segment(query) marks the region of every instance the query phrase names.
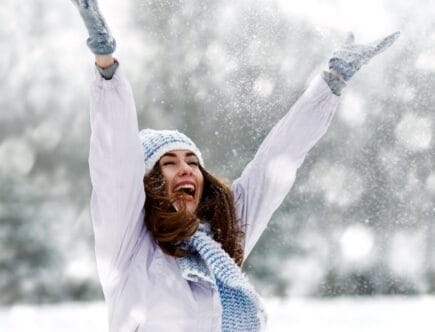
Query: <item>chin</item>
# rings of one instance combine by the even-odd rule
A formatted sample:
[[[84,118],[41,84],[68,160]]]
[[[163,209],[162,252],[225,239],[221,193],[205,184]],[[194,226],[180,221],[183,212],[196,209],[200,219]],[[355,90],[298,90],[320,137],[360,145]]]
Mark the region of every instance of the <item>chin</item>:
[[[196,212],[197,204],[194,202],[178,202],[174,204],[175,209],[178,210],[180,209],[183,204],[185,208],[185,211],[191,214],[193,214]]]
[[[192,214],[194,214],[196,210],[196,204],[186,204],[186,211]]]

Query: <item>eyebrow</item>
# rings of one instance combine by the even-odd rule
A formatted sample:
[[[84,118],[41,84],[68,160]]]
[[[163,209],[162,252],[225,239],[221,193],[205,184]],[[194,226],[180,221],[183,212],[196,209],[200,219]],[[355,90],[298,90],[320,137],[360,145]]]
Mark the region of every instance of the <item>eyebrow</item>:
[[[168,152],[164,154],[161,158],[166,157],[177,157],[176,153]],[[193,156],[194,157],[198,157],[192,152],[187,152],[185,155],[185,157],[189,157]]]

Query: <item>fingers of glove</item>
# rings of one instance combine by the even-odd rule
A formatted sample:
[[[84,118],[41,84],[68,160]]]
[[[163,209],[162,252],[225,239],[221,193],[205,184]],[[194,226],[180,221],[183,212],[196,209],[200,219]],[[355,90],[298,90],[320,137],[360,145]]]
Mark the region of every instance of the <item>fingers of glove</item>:
[[[359,53],[363,59],[367,61],[374,56],[380,53],[392,45],[399,36],[401,32],[396,32],[386,37],[365,45],[361,44],[354,44],[354,36],[352,33],[348,33],[346,40],[343,46],[342,50],[348,53],[349,56],[354,56]]]
[[[380,53],[385,50],[392,45],[395,41],[400,35],[400,32],[398,31],[380,40],[375,41],[373,44],[374,44],[373,49],[373,56]]]
[[[348,32],[345,39],[344,44],[344,46],[355,44],[354,43],[355,38],[353,33],[352,32]]]
[[[358,44],[354,44],[349,47],[345,50],[343,58],[349,61],[358,61],[362,64],[366,64],[369,60],[379,53],[386,49],[390,45],[386,45],[383,39],[381,42],[371,43],[367,45]]]
[[[368,63],[368,62],[376,53],[376,49],[373,47],[365,46],[361,51],[361,63],[364,64]]]
[[[80,5],[84,8],[88,8],[89,7],[89,3],[90,1],[88,0],[79,0]],[[93,1],[91,0],[91,1],[92,3]]]
[[[98,7],[97,4],[96,0],[71,0],[71,2],[79,8],[82,9],[86,10],[90,8],[91,7],[96,8]]]
[[[353,45],[349,45],[344,47],[338,51],[334,52],[334,56],[343,60],[347,62],[350,62],[359,61],[368,56],[369,56],[372,51],[372,48],[368,48],[367,46],[354,44]]]

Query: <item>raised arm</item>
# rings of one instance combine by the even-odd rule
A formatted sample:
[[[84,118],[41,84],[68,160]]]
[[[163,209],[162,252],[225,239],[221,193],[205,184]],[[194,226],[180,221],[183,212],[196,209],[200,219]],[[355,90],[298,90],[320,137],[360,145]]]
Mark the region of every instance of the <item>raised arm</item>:
[[[89,163],[92,186],[91,215],[95,236],[95,244],[98,268],[104,291],[109,291],[118,280],[119,272],[127,269],[141,241],[145,240],[144,217],[143,207],[145,200],[145,195],[143,183],[144,169],[143,153],[138,134],[137,116],[132,92],[129,84],[117,68],[118,64],[111,55],[116,44],[99,10],[95,0],[73,0],[89,32],[87,44],[96,57],[97,70],[91,90],[90,118],[91,128]]]
[[[246,225],[245,230],[245,257],[247,257],[267,225],[272,215],[288,193],[294,182],[297,170],[302,163],[307,153],[322,136],[326,132],[338,103],[338,96],[334,95],[324,80],[318,76],[311,84],[286,115],[277,123],[262,143],[254,158],[247,166],[240,177],[232,185],[232,190],[235,202],[237,216],[242,223]]]
[[[395,33],[379,41],[366,45],[356,45],[352,34],[348,35],[344,44],[332,56],[329,62],[329,70],[324,72],[321,77],[317,77],[290,110],[274,127],[262,143],[254,158],[247,166],[240,177],[232,185],[232,190],[235,202],[237,216],[245,226],[245,257],[247,257],[267,225],[272,215],[281,203],[293,185],[297,170],[305,159],[307,153],[323,135],[327,130],[336,108],[342,90],[353,75],[374,56],[390,46],[399,35]]]

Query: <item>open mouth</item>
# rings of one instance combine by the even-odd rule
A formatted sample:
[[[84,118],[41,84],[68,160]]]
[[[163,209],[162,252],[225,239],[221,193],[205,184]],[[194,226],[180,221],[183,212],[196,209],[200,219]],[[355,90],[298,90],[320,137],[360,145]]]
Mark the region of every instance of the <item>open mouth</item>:
[[[195,186],[192,184],[181,184],[174,188],[174,192],[181,193],[190,197],[193,198],[195,194]]]

